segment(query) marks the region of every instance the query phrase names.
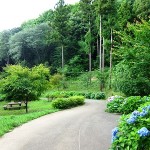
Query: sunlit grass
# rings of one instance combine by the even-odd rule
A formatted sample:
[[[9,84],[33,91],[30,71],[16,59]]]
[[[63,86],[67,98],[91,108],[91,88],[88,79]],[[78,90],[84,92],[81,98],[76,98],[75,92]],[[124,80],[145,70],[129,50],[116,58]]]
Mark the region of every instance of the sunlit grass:
[[[58,109],[54,109],[51,104],[51,103],[45,100],[41,100],[37,101],[29,102],[29,113],[26,114],[25,111],[25,109],[17,110],[5,110],[3,109],[3,105],[7,104],[7,102],[0,102],[0,136],[1,136],[10,131],[14,128],[23,124],[29,121],[37,118],[44,115],[58,111]]]

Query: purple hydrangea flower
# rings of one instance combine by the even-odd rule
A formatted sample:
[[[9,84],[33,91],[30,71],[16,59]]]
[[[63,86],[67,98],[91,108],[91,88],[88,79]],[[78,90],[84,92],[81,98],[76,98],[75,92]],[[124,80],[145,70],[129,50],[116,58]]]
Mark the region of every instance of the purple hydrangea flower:
[[[140,137],[144,137],[150,135],[150,131],[145,127],[144,127],[139,130],[138,131],[139,136],[140,134]]]

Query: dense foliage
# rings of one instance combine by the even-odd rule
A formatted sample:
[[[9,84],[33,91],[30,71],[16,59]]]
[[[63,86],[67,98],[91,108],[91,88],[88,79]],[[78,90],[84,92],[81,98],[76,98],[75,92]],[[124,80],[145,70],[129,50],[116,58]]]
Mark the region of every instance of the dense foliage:
[[[84,92],[70,91],[54,91],[56,92],[52,92],[46,93],[46,97],[50,100],[52,100],[58,98],[67,98],[71,96],[83,96],[88,99],[95,99],[100,100],[101,99],[105,99],[105,93],[101,92],[96,93],[94,92]]]
[[[21,27],[1,32],[0,35],[0,69],[7,64],[14,64],[19,63],[29,67],[33,67],[42,63],[51,67],[51,73],[53,74],[58,72],[59,68],[62,68],[64,75],[68,77],[75,77],[85,72],[89,72],[87,80],[89,86],[91,83],[91,71],[100,69],[100,75],[98,79],[99,81],[101,91],[102,89],[107,87],[115,89],[117,91],[122,92],[128,96],[135,95],[149,95],[150,83],[149,74],[150,58],[149,40],[150,36],[150,30],[149,13],[150,4],[148,0],[101,0],[80,0],[80,2],[73,5],[66,5],[64,0],[58,0],[54,10],[47,10],[37,18],[23,23]],[[114,71],[112,68],[112,63],[114,67]]]
[[[1,93],[5,95],[5,99],[8,100],[21,100],[19,101],[33,100],[37,99],[41,94],[44,91],[48,88],[49,82],[49,69],[42,65],[36,66],[30,69],[26,67],[22,67],[21,65],[8,65],[8,66],[4,68],[4,72],[1,75],[0,86],[1,84],[0,89]]]
[[[145,96],[145,97],[136,96],[132,96],[130,97],[125,98],[121,97],[116,97],[114,100],[107,103],[107,108],[106,110],[107,112],[116,113],[128,114],[132,112],[137,109],[138,109],[139,106],[147,102],[150,102],[150,97]]]
[[[111,150],[121,149],[128,150],[149,150],[150,146],[150,102],[148,102],[138,108],[138,110],[133,111],[131,114],[125,115],[122,116],[118,126],[112,132],[112,145],[110,149]]]
[[[66,109],[74,107],[81,105],[85,104],[84,103],[84,99],[86,99],[82,96],[71,96],[73,97],[63,98],[58,98],[53,101],[52,104],[53,107],[59,109]]]
[[[126,33],[119,33],[120,37],[121,35],[122,43],[119,49],[116,53],[116,54],[120,60],[120,62],[116,65],[114,73],[114,87],[118,90],[124,93],[128,96],[133,95],[140,95],[142,96],[147,95],[150,93],[149,88],[150,90],[150,72],[147,70],[150,70],[150,44],[149,40],[150,36],[150,23],[143,22],[143,24],[131,25],[129,23]]]
[[[106,111],[112,113],[121,113],[120,108],[121,108],[121,104],[124,102],[124,98],[122,97],[117,97],[115,98],[111,101],[107,103],[107,107]]]

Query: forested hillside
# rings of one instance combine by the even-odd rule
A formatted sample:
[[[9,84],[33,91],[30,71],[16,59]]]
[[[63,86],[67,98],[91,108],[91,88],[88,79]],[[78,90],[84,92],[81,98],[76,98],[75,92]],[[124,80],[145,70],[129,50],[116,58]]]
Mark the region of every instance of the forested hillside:
[[[28,21],[24,23],[18,28],[8,30],[0,33],[0,69],[8,64],[17,64],[19,63],[25,66],[32,67],[42,63],[51,67],[51,74],[57,73],[58,70],[63,70],[66,76],[76,76],[83,72],[99,70],[100,72],[101,89],[104,85],[103,79],[105,72],[107,75],[107,80],[109,80],[109,88],[113,87],[117,90],[129,95],[146,95],[150,94],[150,41],[149,43],[150,35],[150,5],[149,0],[80,0],[80,2],[74,5],[66,5],[64,0],[59,0],[54,10],[47,10],[37,18]]]

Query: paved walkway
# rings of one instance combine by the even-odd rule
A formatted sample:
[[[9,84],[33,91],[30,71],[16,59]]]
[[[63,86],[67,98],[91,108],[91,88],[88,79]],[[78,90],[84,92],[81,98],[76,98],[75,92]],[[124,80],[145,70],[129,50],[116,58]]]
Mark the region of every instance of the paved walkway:
[[[118,115],[115,115],[104,112],[106,104],[105,101],[88,100],[84,106],[58,112],[48,115],[42,117],[25,124],[15,129],[11,132],[0,138],[0,150],[108,150],[111,143],[111,130],[117,125],[117,121],[119,117]]]

